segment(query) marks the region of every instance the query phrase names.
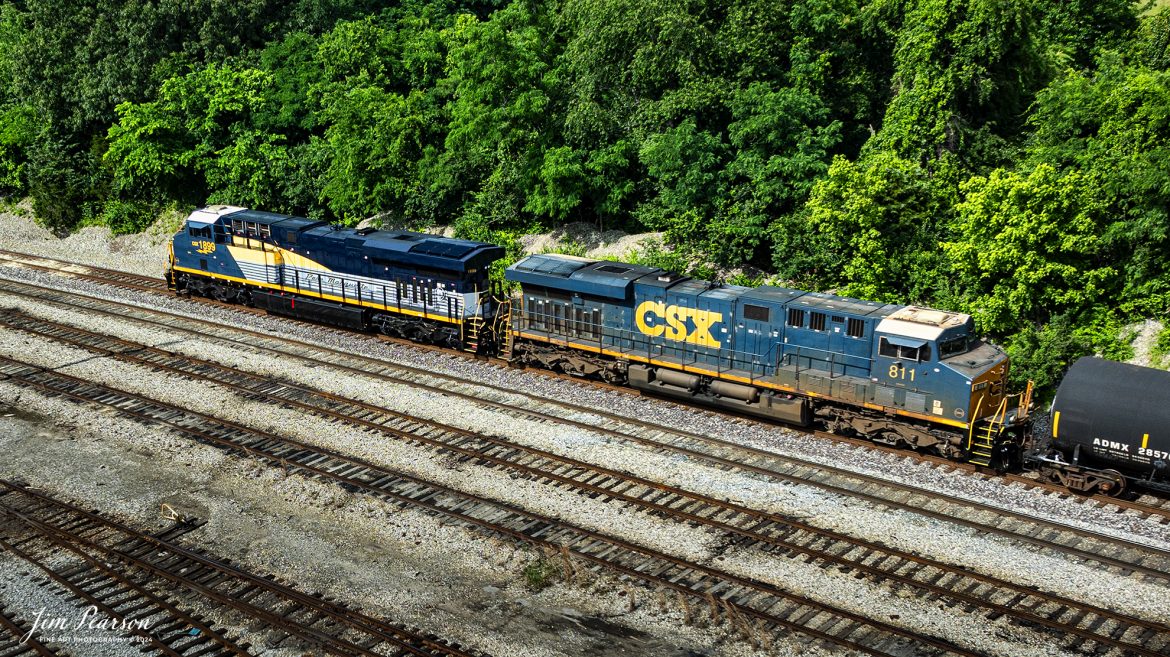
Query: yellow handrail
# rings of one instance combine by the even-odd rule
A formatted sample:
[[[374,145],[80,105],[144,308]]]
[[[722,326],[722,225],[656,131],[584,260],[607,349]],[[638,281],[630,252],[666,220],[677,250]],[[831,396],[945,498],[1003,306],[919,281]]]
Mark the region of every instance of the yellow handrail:
[[[986,395],[981,395],[979,400],[977,403],[975,410],[970,417],[969,426],[969,432],[967,450],[970,451],[973,445],[973,433],[976,422],[979,417],[979,413]]]

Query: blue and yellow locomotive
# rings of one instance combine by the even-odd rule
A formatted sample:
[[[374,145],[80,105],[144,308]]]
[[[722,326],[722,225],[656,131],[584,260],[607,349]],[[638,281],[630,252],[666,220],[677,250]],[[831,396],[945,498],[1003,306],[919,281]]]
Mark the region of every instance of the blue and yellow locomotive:
[[[969,315],[910,306],[890,305],[771,286],[754,288],[714,284],[649,267],[548,254],[528,256],[508,269],[505,276],[521,288],[511,299],[490,290],[488,267],[505,255],[499,246],[404,231],[351,230],[308,219],[226,206],[211,206],[194,211],[172,241],[166,280],[176,292],[253,305],[268,312],[409,338],[628,385],[651,392],[807,426],[815,424],[889,444],[913,447],[1000,468],[1014,465],[1029,393],[1014,406],[1005,392],[1009,363],[1002,349],[978,339]]]
[[[166,280],[175,291],[252,305],[270,312],[357,329],[374,328],[388,334],[471,351],[483,350],[490,333],[486,321],[495,315],[495,299],[488,289],[488,267],[505,253],[499,246],[404,231],[351,230],[308,219],[227,206],[211,206],[194,211],[172,241]]]
[[[821,422],[831,431],[852,433],[880,442],[930,450],[952,458],[966,458],[983,465],[1008,466],[1017,456],[1011,430],[1022,422],[1029,401],[1012,406],[1005,391],[1009,364],[1004,350],[977,338],[969,315],[910,306],[890,305],[771,286],[753,288],[715,284],[648,267],[547,254],[526,257],[507,270],[507,278],[522,287],[511,316],[511,350],[518,360],[585,376],[596,376],[660,394],[805,425]]]

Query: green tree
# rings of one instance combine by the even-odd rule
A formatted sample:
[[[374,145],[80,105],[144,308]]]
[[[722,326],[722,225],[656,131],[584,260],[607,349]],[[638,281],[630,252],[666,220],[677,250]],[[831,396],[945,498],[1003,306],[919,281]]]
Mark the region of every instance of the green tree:
[[[252,119],[263,112],[272,77],[261,70],[212,65],[164,83],[157,101],[137,104],[126,103],[118,107],[119,121],[109,130],[109,147],[104,156],[112,174],[113,193],[120,199],[162,202],[176,199],[193,205],[209,199],[278,210],[285,208],[281,192],[282,173],[291,168],[281,135],[261,132]]]
[[[418,163],[424,156],[424,147],[436,140],[432,126],[438,115],[431,98],[426,92],[413,92],[406,97],[371,86],[353,88],[334,99],[322,115],[327,127],[325,133],[329,163],[322,188],[322,194],[331,210],[338,216],[357,220],[384,211],[394,211],[405,216],[411,196],[426,193],[419,186]]]
[[[873,29],[886,33],[894,48],[894,69],[890,81],[895,91],[872,145],[908,159],[930,161],[945,153],[979,152],[985,140],[1014,133],[1034,92],[1043,84],[1047,71],[1040,34],[1040,9],[1037,3],[1014,0],[976,0],[970,3],[953,0],[879,0],[866,7],[865,15]]]
[[[830,119],[828,109],[810,92],[792,88],[773,89],[769,83],[757,82],[734,93],[730,103],[733,121],[728,125],[728,136],[732,149],[725,173],[727,204],[717,218],[721,228],[711,239],[722,242],[728,233],[744,235],[734,243],[742,243],[742,253],[750,260],[766,251],[766,229],[779,217],[781,226],[804,205],[815,182],[828,171],[831,155],[841,140],[841,123]]]
[[[1100,299],[1107,299],[1118,290],[1118,270],[1103,255],[1107,205],[1101,196],[1099,180],[1076,171],[1061,174],[1049,165],[1040,165],[1027,174],[997,170],[987,177],[975,177],[962,184],[963,200],[957,206],[956,238],[942,246],[969,292],[968,307],[985,329],[1001,335],[1013,333],[1029,323],[1042,325],[1055,315],[1066,314],[1081,320]]]
[[[1120,302],[1147,314],[1170,311],[1170,212],[1164,200],[1170,192],[1170,71],[1152,69],[1140,63],[1131,63],[1119,53],[1106,52],[1101,57],[1095,72],[1069,71],[1041,93],[1030,123],[1036,129],[1029,144],[1028,160],[1082,173],[1095,179],[1111,220],[1102,235],[1103,246],[1126,280]],[[1138,50],[1148,52],[1148,46],[1140,44]]]
[[[1079,321],[1066,314],[1058,314],[1044,324],[1025,323],[1008,343],[1006,348],[1011,360],[1010,376],[1014,387],[1020,390],[1030,379],[1042,393],[1054,391],[1069,366],[1079,358],[1094,353],[1093,343],[1078,329]]]
[[[517,2],[495,13],[486,22],[469,15],[458,16],[453,27],[443,33],[448,47],[446,77],[440,84],[451,93],[445,111],[450,118],[439,165],[429,170],[428,188],[466,203],[465,210],[506,222],[505,217],[523,217],[526,193],[539,184],[544,150],[555,135],[556,122],[550,114],[551,102],[544,80],[555,53],[550,42],[542,37],[547,31],[547,19],[538,8]]]
[[[709,211],[726,194],[726,179],[724,174],[729,148],[719,136],[698,128],[693,120],[687,120],[675,128],[649,137],[644,142],[639,155],[654,193],[653,198],[638,208],[637,215],[644,224],[654,229],[665,231],[669,240],[675,243],[690,243],[717,262],[742,262],[750,257],[762,234],[762,225],[752,226]]]
[[[954,200],[954,166],[932,176],[920,164],[883,152],[854,163],[840,157],[835,159],[826,177],[816,184],[800,221],[781,224],[773,264],[787,277],[810,283],[817,288],[832,288],[865,299],[923,303],[933,301],[945,284],[946,264],[939,256],[939,243],[945,238],[950,206]]]

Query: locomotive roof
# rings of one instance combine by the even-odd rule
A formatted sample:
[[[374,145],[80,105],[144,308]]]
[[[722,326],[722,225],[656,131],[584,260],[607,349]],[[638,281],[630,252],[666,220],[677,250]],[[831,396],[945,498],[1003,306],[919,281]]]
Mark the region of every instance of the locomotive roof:
[[[230,213],[230,219],[248,221],[263,225],[272,225],[279,224],[285,228],[300,228],[319,225],[328,225],[322,221],[315,221],[307,218],[249,209],[240,208],[237,212]]]
[[[804,291],[774,286],[746,287],[716,284],[679,275],[657,268],[584,258],[560,254],[535,254],[522,259],[507,270],[507,278],[521,283],[610,298],[625,299],[632,284],[664,288],[671,294],[688,295],[770,304],[840,315],[880,320],[876,330],[887,334],[922,340],[937,340],[943,333],[969,326],[970,315],[913,306],[887,304],[824,293]]]
[[[213,224],[223,216],[245,210],[237,206],[219,205],[214,205],[196,209],[187,218],[188,225],[203,226]]]
[[[712,298],[784,305],[794,304],[803,308],[858,317],[886,317],[905,307],[855,299],[830,294],[805,292],[801,290],[772,286],[747,287],[714,283],[684,276],[658,268],[558,254],[535,254],[518,261],[507,270],[507,278],[525,284],[536,285],[612,298],[625,298],[633,281],[642,286],[665,288],[671,294],[687,294]]]
[[[897,310],[885,318],[877,327],[878,331],[894,335],[899,335],[926,340],[938,340],[946,331],[968,327],[972,321],[970,315],[915,306],[894,306]]]
[[[798,308],[823,312],[827,314],[834,313],[862,317],[885,317],[902,307],[824,293],[803,291],[795,289],[772,286],[760,286],[747,290],[742,296],[743,300],[792,306]]]
[[[633,282],[644,277],[668,273],[658,268],[624,263],[596,260],[560,254],[535,254],[518,261],[507,270],[507,278],[525,284],[545,286],[554,286],[558,289],[607,298],[622,299],[627,298],[629,289]]]
[[[893,312],[901,306],[886,305],[882,303],[817,292],[809,292],[794,300],[793,305],[797,307],[804,307],[829,313],[845,314],[860,317],[885,317]]]
[[[477,266],[486,266],[503,255],[503,249],[495,245],[402,230],[349,229],[307,218],[222,205],[199,208],[188,217],[188,223],[209,224],[221,219],[239,220],[294,231],[326,242],[330,247],[360,249],[375,257],[381,256],[407,265],[426,266],[439,269],[460,271]]]

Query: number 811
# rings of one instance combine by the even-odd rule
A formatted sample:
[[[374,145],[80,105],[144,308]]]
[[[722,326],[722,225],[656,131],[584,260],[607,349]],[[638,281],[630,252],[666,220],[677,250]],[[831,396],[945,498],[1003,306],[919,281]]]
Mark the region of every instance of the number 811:
[[[907,379],[907,370],[903,365],[894,364],[889,366],[888,375],[890,378],[903,380]],[[909,372],[909,380],[913,382],[915,379],[915,370],[911,369]]]

